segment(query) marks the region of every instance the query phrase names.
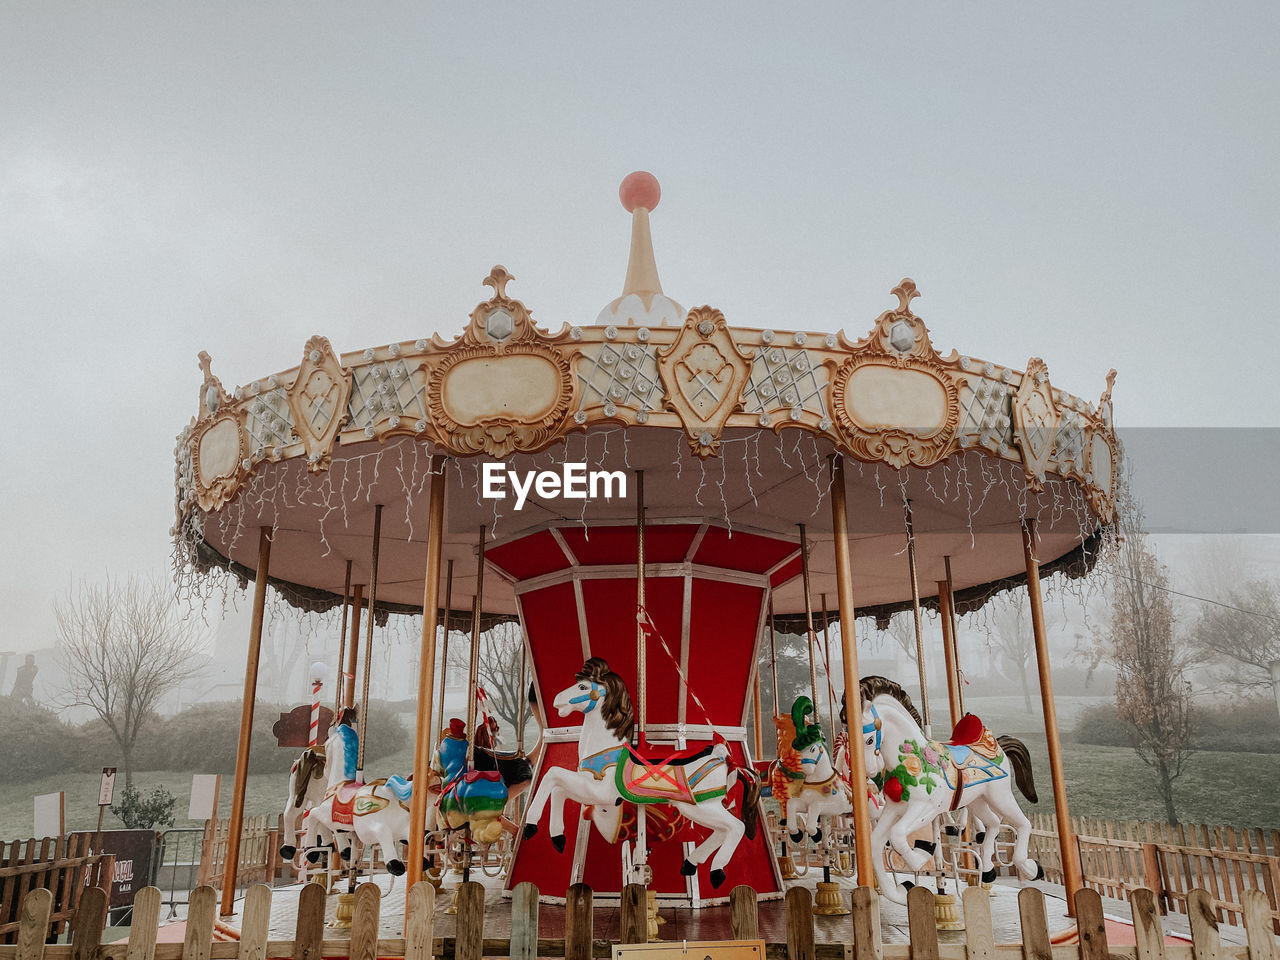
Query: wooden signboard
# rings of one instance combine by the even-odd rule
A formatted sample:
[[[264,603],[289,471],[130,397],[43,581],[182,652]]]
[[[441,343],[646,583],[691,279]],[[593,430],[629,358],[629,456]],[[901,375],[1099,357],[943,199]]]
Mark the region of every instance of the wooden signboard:
[[[674,940],[642,944],[617,944],[612,947],[612,960],[765,960],[765,945],[763,940],[699,941],[678,941]]]

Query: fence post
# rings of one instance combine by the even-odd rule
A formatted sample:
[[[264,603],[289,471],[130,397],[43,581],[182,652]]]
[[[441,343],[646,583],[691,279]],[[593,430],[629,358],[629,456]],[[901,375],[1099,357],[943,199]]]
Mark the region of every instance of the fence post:
[[[483,953],[484,890],[482,885],[474,881],[460,883],[457,888],[456,938],[454,960],[481,960]]]
[[[759,938],[757,895],[754,889],[746,885],[738,885],[730,893],[730,909],[731,937],[736,940],[754,940]]]
[[[812,910],[812,895],[808,889],[796,886],[786,891],[785,898],[785,914],[788,960],[814,960],[814,926]]]
[[[349,960],[377,960],[377,946],[380,918],[380,908],[381,892],[375,883],[365,882],[358,885],[355,893],[349,953]],[[458,898],[461,908],[462,896]],[[460,908],[459,920],[462,920]]]
[[[44,950],[44,944],[48,934],[53,897],[49,890],[38,888],[29,892],[23,899],[20,906],[19,920],[20,924],[15,940],[16,946],[16,960],[41,960]]]
[[[910,955],[913,960],[938,960],[938,942],[935,915],[935,897],[932,891],[920,886],[913,886],[907,894],[908,922],[910,941]]]
[[[631,883],[625,886],[621,898],[621,919],[620,942],[624,944],[640,944],[648,942],[647,895],[646,887],[642,884]]]
[[[512,899],[510,960],[536,960],[538,952],[539,912],[539,890],[533,883],[526,881],[515,886]],[[422,960],[430,960],[429,954]]]
[[[966,932],[966,953],[968,960],[993,960],[995,953],[994,937],[990,909],[990,893],[980,887],[967,887],[962,894],[962,899]]]
[[[593,895],[591,889],[583,883],[570,885],[566,895],[565,936],[565,960],[592,960],[593,923]],[[462,959],[455,955],[455,960]]]
[[[95,960],[99,952],[106,919],[107,896],[105,892],[97,887],[90,887],[84,891],[72,921],[72,945],[71,960]]]
[[[1166,912],[1166,895],[1164,879],[1162,873],[1159,852],[1156,843],[1147,842],[1142,844],[1143,886],[1151,890],[1156,896],[1156,904],[1162,914]]]
[[[1136,960],[1165,960],[1164,937],[1159,912],[1156,905],[1154,892],[1146,888],[1137,888],[1130,895],[1131,914],[1135,933],[1135,944]]]
[[[1080,948],[1080,960],[1109,960],[1109,950],[1105,922],[1100,895],[1096,891],[1085,889],[1076,891],[1075,899],[1077,930]]]
[[[182,955],[183,960],[209,960],[217,909],[217,893],[211,886],[200,886],[190,893],[186,930]]]
[[[156,886],[147,886],[138,891],[134,900],[126,960],[153,960],[162,903],[162,893]]]
[[[299,897],[295,928],[293,960],[321,960],[326,904],[326,891],[324,886],[313,881],[304,885]]]
[[[406,903],[405,938],[405,960],[431,960],[433,948],[435,887],[427,881],[418,881],[409,890]],[[513,906],[513,919],[512,940],[516,939],[516,923],[515,910]]]
[[[1220,940],[1213,897],[1204,889],[1195,889],[1188,894],[1187,903],[1194,952],[1196,960],[1218,960],[1220,951]]]
[[[1021,890],[1018,895],[1019,917],[1021,928],[1024,960],[1046,960],[1052,956],[1052,948],[1048,927],[1043,894],[1036,888],[1028,887]]]
[[[1246,928],[1250,960],[1276,960],[1278,953],[1275,939],[1272,934],[1273,922],[1269,900],[1262,890],[1252,889],[1243,892],[1243,917]]]

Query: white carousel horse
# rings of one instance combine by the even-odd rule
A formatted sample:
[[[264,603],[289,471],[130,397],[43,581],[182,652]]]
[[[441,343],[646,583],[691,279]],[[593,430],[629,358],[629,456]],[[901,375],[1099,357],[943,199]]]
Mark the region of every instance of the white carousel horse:
[[[283,841],[279,852],[283,860],[291,862],[295,858],[297,840],[305,813],[323,800],[327,789],[326,776],[326,750],[322,747],[308,747],[291,766],[288,795],[282,817]]]
[[[1025,881],[1043,877],[1041,866],[1027,856],[1032,825],[1013,796],[1012,785],[1016,776],[1017,786],[1033,802],[1037,801],[1026,746],[1012,737],[997,738],[971,714],[957,724],[952,744],[929,740],[909,698],[899,685],[882,677],[865,677],[861,682],[863,712],[861,729],[867,773],[883,793],[884,809],[871,834],[872,851],[881,851],[889,843],[913,872],[923,869],[933,856],[933,844],[922,840],[909,846],[908,835],[933,823],[946,812],[966,808],[981,819],[986,828],[980,851],[983,882],[995,879],[993,855],[1000,824],[1009,824],[1017,833],[1012,863]],[[872,858],[881,890],[893,902],[906,903],[904,892],[888,879],[881,856]]]
[[[846,777],[840,776],[834,767],[819,724],[806,722],[806,716],[814,711],[809,697],[801,696],[794,703],[790,718],[774,717],[778,735],[778,769],[770,779],[775,783],[774,794],[780,805],[780,825],[788,829],[793,843],[800,843],[807,832],[815,844],[823,840],[819,817],[852,813],[852,792]]]
[[[712,834],[694,848],[680,868],[683,875],[693,875],[698,865],[711,857],[711,885],[718,888],[725,880],[724,868],[744,836],[754,836],[760,787],[753,773],[731,766],[727,749],[721,742],[691,755],[652,763],[638,758],[628,745],[634,721],[631,701],[624,683],[602,658],[591,658],[585,663],[574,684],[557,694],[552,703],[563,718],[574,711],[583,714],[577,771],[553,766],[544,773],[525,816],[524,837],[533,837],[549,801],[551,842],[560,853],[565,847],[564,804],[568,798],[591,808],[591,817],[602,836],[611,843],[618,839],[623,800],[638,804],[668,803],[691,821],[710,830]],[[741,819],[725,806],[723,799],[739,775],[745,780]]]
[[[401,777],[394,777],[363,783],[355,782],[358,740],[353,729],[347,723],[339,723],[334,729],[325,745],[328,773],[328,785],[323,800],[304,815],[309,862],[319,861],[322,846],[332,845],[335,832],[350,830],[361,844],[380,846],[388,871],[397,877],[407,870],[400,856],[399,843],[408,843],[410,830],[408,805],[412,785]],[[349,858],[349,848],[340,852],[344,860]]]

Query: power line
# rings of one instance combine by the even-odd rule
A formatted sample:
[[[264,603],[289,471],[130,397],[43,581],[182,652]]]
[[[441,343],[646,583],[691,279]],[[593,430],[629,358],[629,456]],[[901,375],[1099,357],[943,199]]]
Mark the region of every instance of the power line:
[[[1132,577],[1117,573],[1112,573],[1111,575],[1177,596],[1219,606],[1248,615],[1280,624],[1280,617],[1253,611],[1220,601],[1181,592],[1167,587],[1163,587]]]

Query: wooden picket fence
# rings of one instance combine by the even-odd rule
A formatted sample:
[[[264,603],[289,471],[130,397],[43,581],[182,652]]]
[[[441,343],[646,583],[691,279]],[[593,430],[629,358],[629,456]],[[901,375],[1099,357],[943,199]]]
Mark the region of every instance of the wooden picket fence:
[[[279,825],[280,814],[244,817],[237,874],[237,887],[243,887],[258,883],[272,883],[281,866],[279,854],[281,832]],[[207,820],[201,853],[197,884],[220,887],[225,872],[229,831],[229,820]]]
[[[1246,829],[1206,825],[1100,820],[1072,817],[1084,885],[1108,897],[1122,899],[1140,886],[1156,892],[1159,909],[1189,914],[1188,896],[1196,887],[1209,892],[1218,921],[1238,924],[1243,913],[1244,895],[1249,891],[1262,891],[1267,901],[1276,933],[1280,933],[1280,830]],[[1046,814],[1034,814],[1031,856],[1043,864],[1048,881],[1062,883],[1061,857],[1054,816]]]
[[[215,939],[217,895],[210,886],[193,890],[183,943],[156,943],[162,896],[155,887],[143,888],[136,897],[130,939],[126,944],[101,944],[107,896],[98,888],[86,890],[73,920],[71,944],[45,945],[54,895],[45,889],[32,891],[23,900],[17,945],[0,947],[0,960],[263,960],[288,957],[297,960],[480,960],[484,958],[591,960],[611,956],[611,942],[594,938],[592,890],[581,884],[569,888],[564,915],[564,938],[539,937],[539,896],[536,886],[524,882],[513,891],[509,939],[485,939],[485,890],[479,883],[462,883],[457,890],[455,935],[435,937],[435,889],[423,881],[407,891],[403,938],[379,938],[381,892],[369,882],[356,888],[350,939],[325,939],[325,891],[317,884],[306,884],[298,898],[294,939],[269,940],[272,891],[261,884],[248,889],[238,942]],[[1242,906],[1249,946],[1226,946],[1220,940],[1212,896],[1200,889],[1187,894],[1192,943],[1166,945],[1154,893],[1140,888],[1130,895],[1136,945],[1110,945],[1100,895],[1085,888],[1076,895],[1077,927],[1074,937],[1050,936],[1042,892],[1027,887],[1018,894],[1021,944],[995,944],[987,891],[974,887],[964,890],[965,944],[939,945],[932,892],[919,886],[908,893],[909,944],[882,944],[877,894],[860,886],[851,893],[852,914],[844,943],[816,943],[811,892],[795,886],[785,894],[786,943],[766,943],[766,960],[1280,960],[1264,895],[1258,890],[1245,891]],[[730,896],[730,933],[734,940],[760,940],[756,891],[741,885]],[[645,887],[627,886],[621,899],[620,943],[645,943],[647,928]]]
[[[87,885],[103,888],[109,895],[114,864],[114,855],[89,855],[90,836],[80,835],[0,843],[0,943],[14,943],[20,926],[19,906],[30,891],[44,889],[50,892],[50,929],[56,934],[72,916]]]

